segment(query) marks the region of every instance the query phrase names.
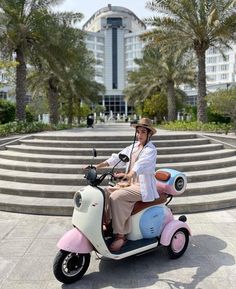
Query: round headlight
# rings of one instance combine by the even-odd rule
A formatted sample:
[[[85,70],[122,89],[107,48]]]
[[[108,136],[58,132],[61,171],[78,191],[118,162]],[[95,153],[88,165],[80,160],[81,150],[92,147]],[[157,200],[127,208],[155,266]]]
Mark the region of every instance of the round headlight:
[[[77,192],[76,193],[74,197],[74,202],[76,207],[79,208],[81,205],[82,201],[82,197],[80,192],[79,191]]]
[[[182,177],[178,177],[175,181],[175,188],[177,191],[181,191],[184,187],[185,186],[185,182],[183,178]]]

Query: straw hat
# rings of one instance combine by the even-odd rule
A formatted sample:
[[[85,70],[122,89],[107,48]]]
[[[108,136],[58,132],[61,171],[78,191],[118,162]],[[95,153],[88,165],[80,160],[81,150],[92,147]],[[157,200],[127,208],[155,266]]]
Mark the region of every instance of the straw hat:
[[[152,121],[148,118],[142,118],[138,123],[134,124],[133,125],[134,128],[139,127],[143,127],[148,129],[152,131],[153,135],[154,134],[158,131],[153,127]]]

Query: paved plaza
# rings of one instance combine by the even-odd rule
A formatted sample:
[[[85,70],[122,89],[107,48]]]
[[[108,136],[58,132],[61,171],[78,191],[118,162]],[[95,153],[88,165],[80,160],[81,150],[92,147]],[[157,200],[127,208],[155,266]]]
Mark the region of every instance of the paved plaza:
[[[71,228],[71,219],[67,217],[58,217],[17,214],[4,212],[0,212],[0,289],[74,289],[79,288],[87,289],[136,288],[185,289],[211,289],[236,288],[236,267],[235,263],[236,251],[236,209],[225,210],[203,213],[187,214],[188,222],[192,230],[192,235],[189,246],[186,252],[180,259],[174,260],[168,259],[163,248],[144,255],[131,257],[120,261],[100,259],[93,253],[89,269],[82,280],[71,285],[63,285],[54,278],[52,271],[53,260],[57,250],[56,245],[57,241],[64,232]]]

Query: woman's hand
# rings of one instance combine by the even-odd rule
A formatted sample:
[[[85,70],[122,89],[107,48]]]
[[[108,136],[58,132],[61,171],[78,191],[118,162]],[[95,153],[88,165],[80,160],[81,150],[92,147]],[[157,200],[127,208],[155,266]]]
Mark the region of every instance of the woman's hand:
[[[134,177],[135,173],[136,172],[131,171],[127,174],[128,173],[117,173],[114,175],[116,178],[124,180],[130,182],[133,177]]]
[[[87,166],[82,166],[84,167],[81,169],[86,170],[93,168],[93,169],[97,169],[96,165],[85,165]]]
[[[116,179],[124,179],[124,178],[126,174],[124,173],[115,173],[114,176]]]

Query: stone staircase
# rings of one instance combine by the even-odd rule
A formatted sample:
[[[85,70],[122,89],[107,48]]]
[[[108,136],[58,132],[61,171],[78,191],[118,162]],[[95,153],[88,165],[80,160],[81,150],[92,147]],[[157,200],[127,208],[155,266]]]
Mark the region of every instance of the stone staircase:
[[[111,153],[116,153],[132,142],[133,130],[128,130],[126,135],[99,134],[94,137],[92,132],[81,134],[72,132],[56,133],[51,132],[33,135],[16,140],[4,146],[0,152],[0,210],[16,212],[52,215],[71,215],[73,208],[73,196],[76,190],[86,185],[86,181],[83,177],[83,166],[92,163],[97,163],[109,157]],[[178,133],[164,132],[152,137],[158,151],[157,168],[172,168],[184,172],[187,176],[188,182],[187,191],[181,196],[173,198],[170,207],[177,213],[187,213],[210,210],[232,207],[236,205],[236,149],[227,147],[220,143],[213,142],[208,138],[192,133]],[[92,161],[92,150],[95,147],[99,156]]]

